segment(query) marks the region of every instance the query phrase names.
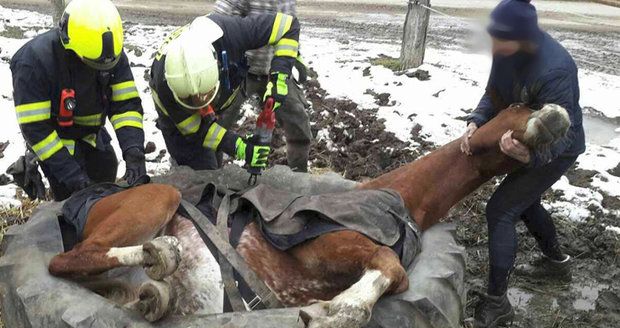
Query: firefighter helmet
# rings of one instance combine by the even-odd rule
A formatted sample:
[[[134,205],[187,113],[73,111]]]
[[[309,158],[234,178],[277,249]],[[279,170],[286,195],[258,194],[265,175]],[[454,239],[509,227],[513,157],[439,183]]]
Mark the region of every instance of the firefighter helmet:
[[[223,31],[217,24],[207,17],[203,16],[197,18],[175,39],[166,46],[165,52],[166,56],[165,63],[165,77],[176,101],[184,107],[191,110],[198,110],[210,104],[215,98],[219,89],[219,70],[217,54],[212,43],[223,36]]]
[[[73,0],[67,5],[60,21],[61,41],[65,49],[74,51],[82,61],[91,67],[100,70],[110,70],[117,64],[121,56],[124,38],[121,18],[115,5],[109,0]]]

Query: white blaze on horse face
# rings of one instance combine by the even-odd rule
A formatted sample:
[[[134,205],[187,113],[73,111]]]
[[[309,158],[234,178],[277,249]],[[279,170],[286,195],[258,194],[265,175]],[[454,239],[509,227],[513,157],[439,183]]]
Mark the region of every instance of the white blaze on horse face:
[[[143,248],[140,244],[140,246],[120,247],[113,247],[105,254],[109,258],[116,258],[121,265],[130,266],[136,266],[144,264],[144,257]]]

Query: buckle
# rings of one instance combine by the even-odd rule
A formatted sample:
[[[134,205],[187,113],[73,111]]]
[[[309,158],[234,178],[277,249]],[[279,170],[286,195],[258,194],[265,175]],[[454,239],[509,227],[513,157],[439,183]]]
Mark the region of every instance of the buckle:
[[[251,309],[249,310],[253,310],[261,303],[261,299],[257,294],[251,301],[247,303],[248,307]]]

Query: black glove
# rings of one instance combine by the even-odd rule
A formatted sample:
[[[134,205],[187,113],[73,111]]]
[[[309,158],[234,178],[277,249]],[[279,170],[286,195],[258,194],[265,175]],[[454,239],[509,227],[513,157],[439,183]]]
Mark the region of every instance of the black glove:
[[[21,156],[18,160],[9,167],[6,172],[13,176],[14,183],[23,189],[31,200],[39,199],[44,200],[46,197],[46,190],[40,173],[38,169],[38,163],[36,155],[31,151],[27,149],[25,156]]]
[[[294,66],[298,72],[299,78],[298,77],[298,82],[302,84],[306,82],[308,79],[308,68],[304,62],[302,57],[299,53],[294,64]]]
[[[83,189],[84,189],[93,184],[93,183],[87,175],[83,173],[78,174],[80,175],[75,176],[68,180],[64,183],[68,188],[71,194],[72,194]]]
[[[145,158],[144,151],[136,147],[132,147],[125,152],[123,157],[126,162],[126,172],[123,178],[132,187],[142,176],[146,176]]]

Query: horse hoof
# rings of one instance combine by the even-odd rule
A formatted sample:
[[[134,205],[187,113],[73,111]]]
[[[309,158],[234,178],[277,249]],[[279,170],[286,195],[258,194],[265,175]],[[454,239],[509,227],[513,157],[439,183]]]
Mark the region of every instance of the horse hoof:
[[[535,111],[530,115],[524,135],[524,140],[527,145],[533,148],[536,148],[545,145],[549,145],[566,135],[570,127],[571,123],[568,113],[563,107],[555,104],[546,104],[542,109]]]
[[[172,304],[174,300],[173,290],[168,283],[159,281],[150,281],[142,284],[139,290],[139,299],[133,307],[149,322],[154,322],[162,318],[169,312],[172,307]]]
[[[163,236],[153,239],[152,241],[148,242],[143,245],[144,259],[144,266],[146,274],[153,280],[160,281],[174,273],[178,267],[181,260],[181,247],[177,238],[170,236]]]
[[[329,307],[329,302],[321,301],[304,307],[300,309],[300,317],[307,327],[313,319],[321,317],[327,316],[327,312]]]
[[[362,306],[358,306],[344,302],[332,301],[330,302],[324,302],[316,307],[312,305],[301,310],[300,315],[302,319],[308,328],[360,328],[365,326],[370,320],[370,310]]]

